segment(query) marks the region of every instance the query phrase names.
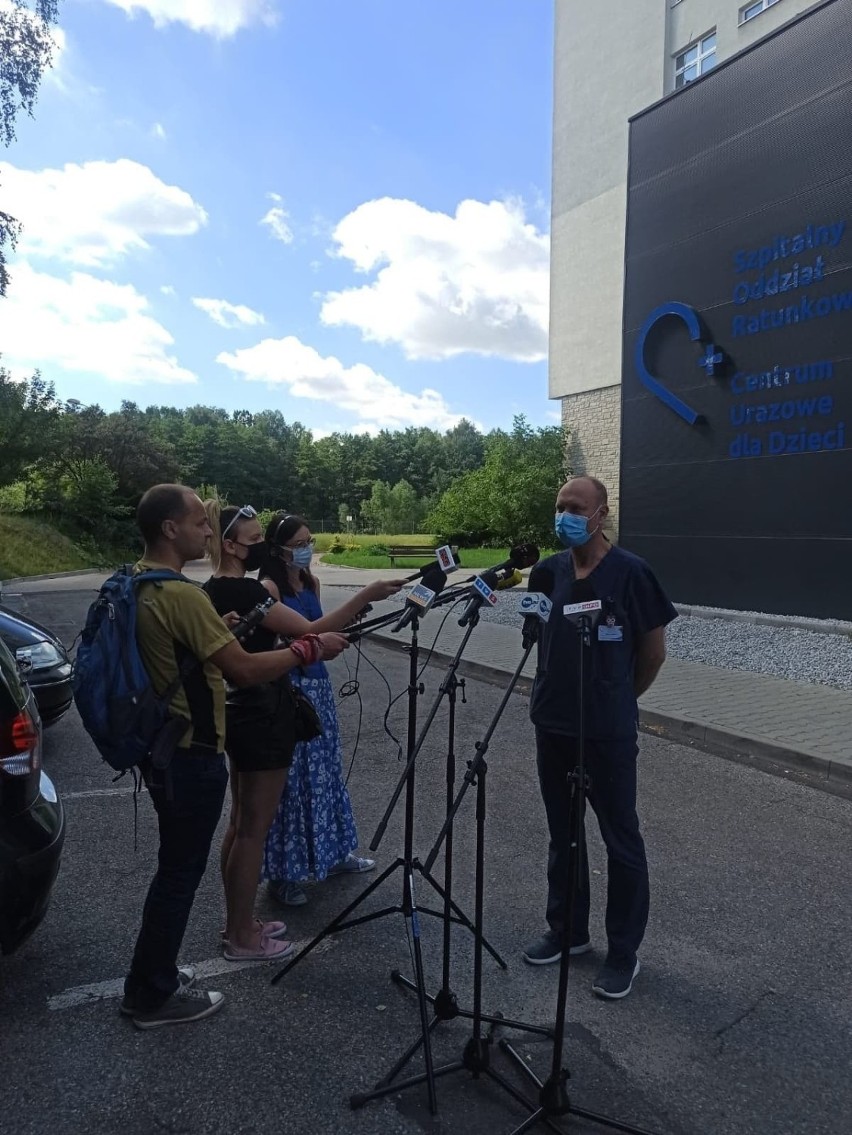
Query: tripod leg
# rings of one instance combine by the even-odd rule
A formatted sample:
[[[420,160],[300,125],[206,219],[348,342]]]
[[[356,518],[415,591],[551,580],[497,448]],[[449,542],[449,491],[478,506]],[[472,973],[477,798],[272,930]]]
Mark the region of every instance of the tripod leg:
[[[453,899],[450,904],[458,923],[473,933],[475,929],[474,923]],[[415,867],[419,869],[422,876],[443,899],[444,890],[434,877],[421,866],[419,862],[415,860]],[[503,970],[507,970],[508,966],[506,962],[498,952],[483,935],[483,946]]]
[[[406,875],[406,892],[403,903],[406,907],[406,918],[409,923],[413,946],[415,975],[420,1016],[422,1045],[426,1072],[425,1073],[431,1115],[437,1114],[437,1103],[431,1045],[431,1031],[429,1026],[428,1005],[425,989],[425,978],[422,955],[419,920],[414,897],[414,879],[413,868],[409,868]]]
[[[271,980],[271,984],[276,984],[281,978],[310,953],[324,940],[338,930],[352,912],[374,891],[404,862],[398,859],[391,864],[334,919],[276,973]]]
[[[350,1098],[350,1105],[353,1110],[359,1109],[369,1102],[423,1083],[428,1081],[427,1073],[422,1073],[397,1083],[384,1085],[366,1093],[354,1093]],[[432,1077],[439,1077],[463,1069],[463,1064],[460,1060],[451,1064],[433,1070]]]
[[[376,1083],[375,1088],[378,1089],[391,1085],[396,1078],[405,1066],[417,1052],[423,1044],[422,1036],[416,1039],[380,1081]],[[438,1017],[434,1017],[428,1026],[430,1034],[442,1020]]]

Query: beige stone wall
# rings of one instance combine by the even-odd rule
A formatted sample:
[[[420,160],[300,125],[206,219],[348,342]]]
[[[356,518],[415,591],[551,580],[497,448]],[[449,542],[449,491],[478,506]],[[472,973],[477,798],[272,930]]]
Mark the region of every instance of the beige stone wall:
[[[618,529],[620,437],[621,406],[620,402],[621,386],[611,386],[568,396],[562,399],[563,426],[569,430],[568,463],[573,473],[595,476],[607,486],[610,506],[610,536],[617,539]]]

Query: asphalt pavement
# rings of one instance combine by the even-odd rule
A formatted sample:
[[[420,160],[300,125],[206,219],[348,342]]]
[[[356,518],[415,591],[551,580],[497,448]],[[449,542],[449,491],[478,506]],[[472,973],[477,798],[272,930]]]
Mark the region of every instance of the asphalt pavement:
[[[68,833],[63,865],[47,920],[27,945],[0,965],[0,1126],[16,1135],[104,1135],[453,1132],[494,1135],[515,1130],[527,1114],[498,1084],[460,1072],[438,1080],[438,1118],[431,1119],[422,1086],[351,1111],[349,1095],[369,1089],[419,1033],[416,999],[389,981],[390,970],[412,971],[406,920],[396,912],[331,937],[273,988],[274,965],[232,965],[220,955],[221,889],[213,857],[195,904],[181,960],[198,964],[228,1001],[215,1019],[144,1034],[118,1015],[117,999],[155,857],[156,830],[148,799],[139,798],[138,847],[134,850],[133,797],[100,761],[73,711],[47,733],[45,764],[67,803]],[[603,1003],[589,989],[603,952],[604,854],[596,832],[591,839],[594,952],[571,963],[565,1058],[574,1105],[665,1135],[832,1135],[852,1129],[850,908],[847,867],[852,851],[852,812],[846,796],[788,780],[650,734],[641,735],[640,807],[652,871],[652,914],[634,992],[622,1003]],[[505,972],[485,956],[484,1008],[523,1021],[553,1021],[557,967],[527,967],[519,957],[524,943],[544,927],[546,836],[525,695],[512,694],[489,747],[485,933],[509,965]],[[339,704],[347,766],[361,725],[349,783],[364,849],[401,774],[397,747],[381,727],[389,696],[405,691],[408,659],[374,641],[357,667],[358,693]],[[445,793],[446,713],[440,710],[418,763],[415,851],[424,858],[441,824]],[[70,641],[91,598],[92,580],[83,577],[76,588],[31,585],[19,603]],[[461,766],[488,727],[504,692],[498,682],[468,678],[457,713],[456,751]],[[284,914],[296,939],[305,942],[364,889],[371,875],[311,887],[309,904]],[[469,792],[459,814],[454,862],[457,899],[472,912],[474,800]],[[464,928],[453,929],[452,984],[462,1005],[471,1005],[472,939]],[[458,1059],[472,1033],[468,1020],[440,1024],[432,1036],[437,1063]],[[429,988],[441,980],[440,922],[424,913],[421,920]],[[539,1075],[550,1071],[550,1046],[527,1033],[504,1031]],[[400,905],[403,879],[397,869],[358,912]],[[400,803],[377,854],[380,869],[393,863],[402,848]],[[424,670],[420,720],[431,706],[446,667],[440,661]],[[357,657],[353,649],[331,667],[337,687],[355,676]],[[528,1088],[496,1047],[492,1066],[521,1090]],[[404,737],[405,697],[389,713],[391,731]],[[418,875],[417,903],[438,909],[437,897]],[[603,1129],[574,1119],[564,1129],[584,1134]],[[259,890],[259,912],[281,916]]]

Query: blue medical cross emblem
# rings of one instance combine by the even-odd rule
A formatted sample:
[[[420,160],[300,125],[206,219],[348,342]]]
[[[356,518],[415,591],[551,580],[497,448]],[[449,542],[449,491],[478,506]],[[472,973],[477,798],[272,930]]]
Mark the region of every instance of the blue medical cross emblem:
[[[709,343],[706,347],[705,353],[702,357],[698,359],[698,366],[704,368],[708,376],[714,376],[716,367],[721,365],[724,361],[724,354],[716,348],[715,344]]]

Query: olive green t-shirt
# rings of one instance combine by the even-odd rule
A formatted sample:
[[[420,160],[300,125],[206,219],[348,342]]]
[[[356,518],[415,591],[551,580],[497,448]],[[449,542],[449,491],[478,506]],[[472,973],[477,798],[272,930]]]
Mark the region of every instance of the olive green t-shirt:
[[[137,637],[140,653],[156,691],[162,694],[178,676],[180,664],[185,658],[193,656],[203,663],[188,674],[171,703],[172,714],[186,718],[190,724],[178,747],[187,748],[192,744],[208,746],[220,754],[225,749],[225,688],[221,671],[208,660],[211,655],[232,641],[233,637],[199,584],[174,580],[140,585],[137,603]],[[135,572],[166,567],[151,561],[140,560],[134,567]]]

